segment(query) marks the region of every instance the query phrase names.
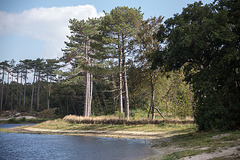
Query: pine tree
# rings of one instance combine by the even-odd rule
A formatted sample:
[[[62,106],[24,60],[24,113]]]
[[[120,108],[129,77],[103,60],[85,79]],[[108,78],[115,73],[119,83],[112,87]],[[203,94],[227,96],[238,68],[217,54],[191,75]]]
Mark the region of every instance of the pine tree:
[[[111,54],[111,57],[116,61],[118,58],[118,62],[119,72],[118,70],[119,78],[119,110],[121,114],[123,111],[123,99],[122,95],[124,90],[125,100],[125,118],[129,119],[129,102],[127,74],[127,61],[132,50],[133,44],[132,42],[138,30],[137,31],[137,26],[138,22],[142,20],[143,16],[141,13],[140,8],[139,9],[124,7],[116,7],[115,9],[111,10],[110,14],[105,12],[105,17],[103,18],[101,30],[102,30],[104,38],[103,39],[108,47],[109,54]]]
[[[93,38],[97,33],[98,35],[97,27],[98,19],[91,19],[78,21],[77,19],[70,19],[69,23],[70,23],[71,36],[67,36],[70,41],[71,42],[65,42],[66,46],[66,49],[63,49],[64,53],[63,60],[64,58],[65,62],[71,63],[73,70],[69,74],[73,77],[78,76],[83,73],[85,74],[85,95],[84,112],[84,116],[87,117],[91,116],[92,90],[93,92],[93,76],[89,69],[93,64],[93,60],[90,56],[94,55],[94,51],[92,47],[91,46],[92,41],[93,43]]]

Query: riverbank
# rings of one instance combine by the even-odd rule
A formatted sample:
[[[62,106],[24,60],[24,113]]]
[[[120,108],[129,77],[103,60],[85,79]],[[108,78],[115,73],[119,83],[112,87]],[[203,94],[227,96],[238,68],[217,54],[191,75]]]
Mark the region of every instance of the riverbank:
[[[13,128],[4,129],[0,129],[1,132],[27,133],[40,134],[52,134],[75,135],[82,136],[105,137],[121,138],[144,139],[149,139],[152,143],[152,148],[158,153],[148,158],[148,160],[163,159],[163,160],[186,159],[213,159],[218,160],[229,159],[235,160],[240,158],[240,131],[218,132],[199,133],[195,131],[196,126],[193,124],[171,124],[167,123],[153,124],[131,125],[120,125],[98,124],[83,124],[73,123],[60,119],[48,121],[35,125],[31,126],[24,126]]]
[[[24,126],[6,129],[0,129],[0,131],[7,132],[21,133],[44,134],[55,134],[74,135],[85,136],[106,137],[121,138],[144,139],[156,139],[164,137],[170,137],[174,135],[185,134],[194,131],[195,125],[193,124],[161,124],[163,123],[157,125],[155,124],[130,125],[123,125],[125,124],[120,125],[98,124],[77,124],[73,123],[60,119],[48,121],[32,126]]]
[[[148,160],[204,160],[240,160],[240,131],[227,131],[225,132],[194,132],[186,134],[178,135],[173,136],[168,138],[161,138],[153,141],[155,142],[154,149],[160,153],[147,159]]]
[[[0,124],[16,124],[33,123],[40,123],[45,121],[50,120],[56,119],[56,116],[54,112],[57,109],[53,108],[48,110],[44,110],[41,112],[35,112],[31,113],[27,112],[19,112],[15,110],[5,111],[0,111]]]

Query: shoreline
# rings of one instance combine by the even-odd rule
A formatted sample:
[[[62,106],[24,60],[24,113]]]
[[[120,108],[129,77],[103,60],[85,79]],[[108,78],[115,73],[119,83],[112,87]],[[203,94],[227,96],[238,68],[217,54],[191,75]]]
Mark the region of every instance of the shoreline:
[[[56,129],[52,129],[32,128],[34,127],[27,125],[11,128],[0,128],[0,132],[10,133],[31,134],[61,135],[74,136],[96,137],[103,137],[121,139],[135,139],[144,140],[148,141],[151,145],[149,146],[153,151],[154,154],[144,159],[146,160],[150,160],[155,157],[159,158],[166,154],[173,153],[171,152],[176,150],[171,147],[172,148],[166,148],[166,147],[160,151],[158,147],[154,147],[159,145],[156,144],[160,142],[158,141],[168,141],[170,140],[172,135],[167,135],[167,133],[163,132],[155,132],[125,131],[110,131],[90,130],[66,130]]]
[[[194,126],[178,125],[171,124],[161,125],[135,125],[131,126],[123,125],[112,125],[90,124],[77,124],[69,123],[65,121],[61,120],[54,120],[52,121],[48,121],[35,125],[27,125],[11,128],[0,128],[0,132],[13,133],[38,134],[63,135],[78,136],[105,137],[113,138],[130,139],[143,139],[148,141],[151,143],[151,147],[155,154],[146,158],[146,160],[161,159],[165,160],[170,159],[176,160],[177,159],[185,159],[189,160],[200,159],[207,159],[220,158],[220,160],[229,158],[234,160],[240,158],[240,131],[227,131],[223,132],[219,131],[205,132],[197,132],[194,130]]]
[[[162,132],[154,132],[134,131],[124,131],[116,130],[118,131],[90,130],[69,130],[53,129],[49,129],[35,128],[26,125],[26,126],[17,127],[11,128],[1,128],[0,132],[13,133],[35,134],[44,134],[63,135],[69,135],[82,136],[101,137],[117,138],[126,139],[139,139],[152,140],[162,138],[166,138],[166,133]]]

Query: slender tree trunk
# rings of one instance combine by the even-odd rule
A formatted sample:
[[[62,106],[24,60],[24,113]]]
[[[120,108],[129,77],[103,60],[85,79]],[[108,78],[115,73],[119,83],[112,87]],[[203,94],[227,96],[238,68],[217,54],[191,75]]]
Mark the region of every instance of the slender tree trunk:
[[[24,91],[23,105],[24,111],[25,109],[26,105],[25,107],[26,103],[25,105],[26,101],[26,93],[27,79],[27,71],[26,69],[25,78]]]
[[[12,82],[11,89],[11,110],[13,110],[13,98],[14,100],[13,95],[13,91],[14,87],[13,80],[13,72],[12,74],[12,79],[11,84]]]
[[[17,70],[17,91],[16,102],[16,106],[18,106],[19,94],[19,72]]]
[[[128,119],[129,119],[129,97],[128,90],[127,75],[127,69],[126,62],[125,57],[126,59],[125,52],[124,44],[125,46],[124,41],[124,33],[122,36],[122,52],[123,58],[122,56],[123,63],[122,61],[123,69],[124,77],[124,81],[125,97],[125,118]]]
[[[169,116],[169,104],[168,106],[169,102],[169,98],[167,94],[166,100],[166,104],[167,116]]]
[[[154,97],[155,99],[154,94],[154,86],[153,77],[152,76],[154,75],[151,75],[151,101],[152,115],[152,119],[155,119],[155,115],[154,108],[155,110]]]
[[[113,93],[114,110],[115,112],[117,108],[117,106],[116,97],[115,99],[116,95],[115,91]],[[117,89],[116,82],[115,82],[113,74],[112,73],[112,78],[113,90],[117,90],[115,89]]]
[[[91,108],[92,100],[93,86],[93,76],[94,75],[90,74],[90,92],[89,90],[90,94],[89,97],[88,110],[88,116],[91,116]]]
[[[119,112],[122,113],[123,113],[123,98],[122,96],[123,92],[123,88],[122,84],[123,86],[122,70],[122,59],[121,46],[119,40],[120,42],[120,37],[118,34],[118,40],[119,56]]]
[[[3,101],[4,87],[4,81],[5,69],[3,69],[2,77],[2,81],[1,92],[1,105],[0,103],[1,107],[0,105],[0,110],[3,110]]]
[[[20,91],[19,100],[19,107],[22,111],[21,100],[22,102],[22,78],[23,76],[21,71],[20,87]]]
[[[5,97],[6,101],[5,99],[5,105],[7,105],[8,101],[9,87],[10,83],[9,85],[9,81],[10,77],[9,79],[10,75],[9,77],[10,73],[8,72],[7,84],[6,95],[6,99]]]
[[[48,79],[48,72],[47,74],[47,78],[46,76],[47,81],[46,88],[46,99],[47,109],[49,109],[49,105],[48,102],[49,96],[48,98],[49,93],[47,92],[49,92]]]
[[[50,84],[48,94],[48,99],[47,104],[49,110],[50,107],[50,103],[51,89],[51,81],[52,73],[50,76]]]
[[[38,83],[37,96],[37,111],[39,111],[40,95],[40,70],[39,72],[38,79]]]
[[[88,115],[89,107],[89,100],[90,96],[89,98],[90,94],[90,75],[88,71],[86,73],[85,79],[86,83],[85,92],[85,103],[84,112],[84,116],[86,117],[90,116]]]
[[[125,118],[129,119],[129,96],[128,89],[127,76],[126,67],[124,70],[124,80],[125,94]]]
[[[86,86],[85,87],[85,98],[84,111],[84,115],[85,117],[89,117],[89,111],[91,111],[90,100],[91,99],[90,96],[91,92],[90,94],[91,90],[90,92],[91,88],[91,81],[90,83],[91,79],[89,78],[91,78],[90,74],[87,70],[86,72],[85,79]],[[88,38],[85,43],[85,55],[86,63],[88,66],[90,62],[89,61],[90,59],[88,55],[88,43],[90,46]]]
[[[35,66],[34,68],[34,74],[32,86],[32,90],[31,101],[31,113],[33,110],[33,105],[34,93],[35,83],[34,85],[35,81],[35,76],[36,78],[35,71]]]

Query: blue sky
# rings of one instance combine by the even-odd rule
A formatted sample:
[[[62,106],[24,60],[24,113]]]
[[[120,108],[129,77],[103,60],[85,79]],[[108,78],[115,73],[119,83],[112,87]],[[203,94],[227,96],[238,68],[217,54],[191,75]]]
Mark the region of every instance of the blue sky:
[[[98,17],[103,15],[103,10],[108,12],[118,6],[125,6],[138,8],[141,7],[141,10],[144,14],[144,20],[152,16],[164,16],[165,20],[171,17],[176,13],[181,13],[183,7],[185,7],[189,4],[196,2],[196,0],[0,0],[0,61],[14,59],[17,61],[25,59],[48,58],[56,58],[62,56],[61,48],[64,48],[64,41],[67,41],[66,35],[69,35],[68,22],[69,18],[85,19],[88,17]],[[202,0],[203,3],[212,3],[214,0]]]

